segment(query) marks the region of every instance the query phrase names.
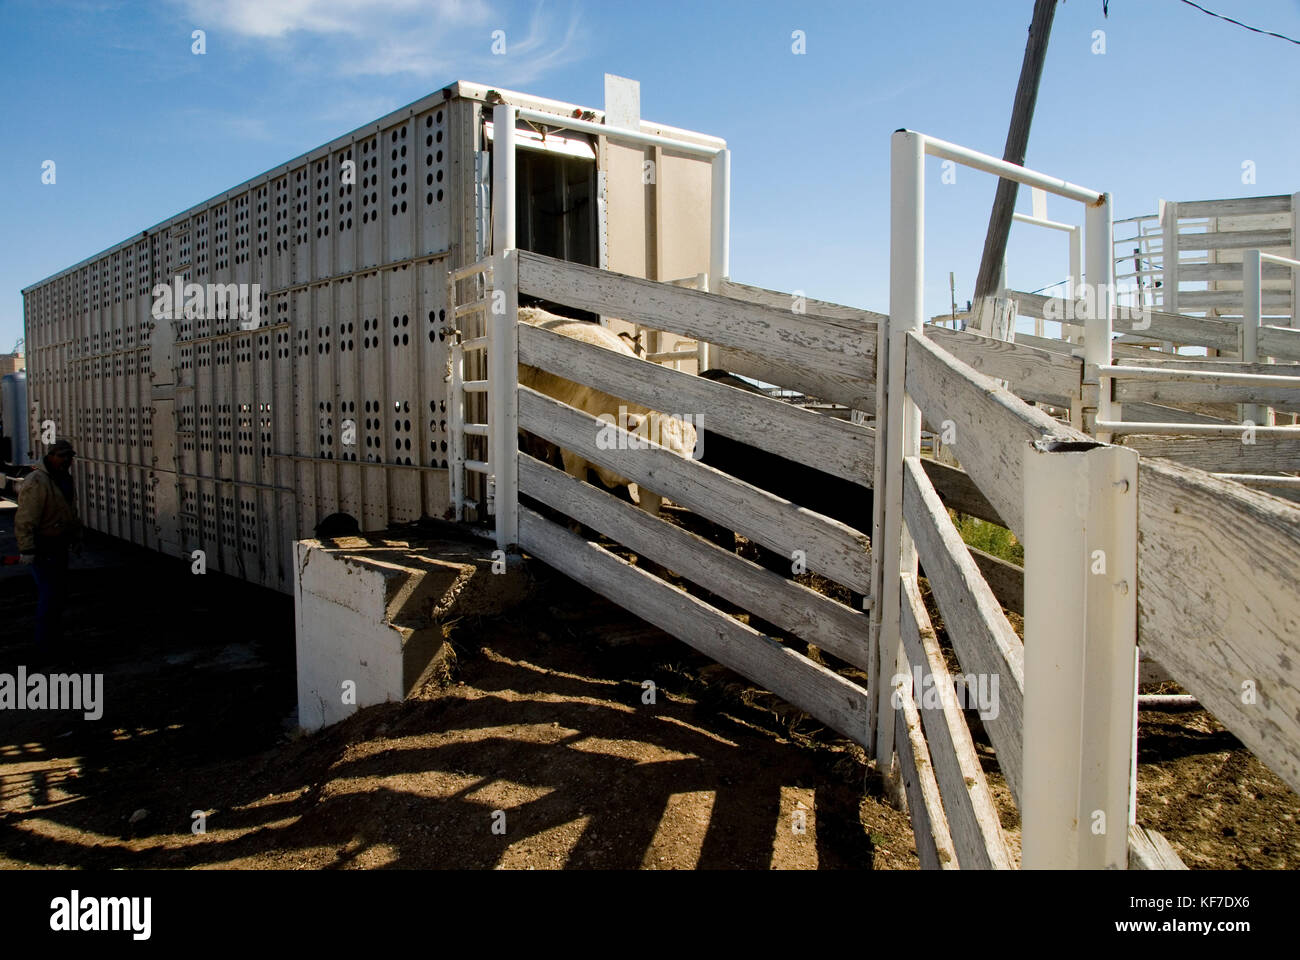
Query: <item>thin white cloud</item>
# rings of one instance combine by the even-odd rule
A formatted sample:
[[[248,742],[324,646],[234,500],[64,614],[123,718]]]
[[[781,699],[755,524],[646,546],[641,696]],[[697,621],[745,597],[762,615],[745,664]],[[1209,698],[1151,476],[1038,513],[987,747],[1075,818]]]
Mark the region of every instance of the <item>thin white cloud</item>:
[[[337,35],[347,35],[359,38],[369,36],[386,27],[410,27],[422,20],[443,27],[482,22],[490,12],[483,0],[275,0],[181,0],[181,4],[198,26],[208,29],[208,25],[251,38],[281,38],[294,33]]]
[[[566,16],[552,4],[537,2],[524,28],[516,28],[521,16],[492,8],[486,0],[278,0],[173,0],[197,28],[206,29],[209,54],[227,40],[245,49],[260,47],[277,61],[306,74],[325,72],[349,78],[405,76],[432,83],[472,78],[505,85],[529,83],[585,54],[584,36],[576,6]],[[494,53],[494,31],[505,31],[505,54]]]

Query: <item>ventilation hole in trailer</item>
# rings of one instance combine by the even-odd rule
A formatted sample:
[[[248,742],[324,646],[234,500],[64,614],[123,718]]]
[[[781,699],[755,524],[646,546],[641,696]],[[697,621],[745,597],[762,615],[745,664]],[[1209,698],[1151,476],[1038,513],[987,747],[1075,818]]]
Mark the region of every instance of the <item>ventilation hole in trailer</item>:
[[[394,347],[398,346],[399,342],[399,336],[395,334],[393,337],[393,345]]]
[[[405,213],[407,209],[407,205],[406,201],[402,201],[400,205],[400,209],[402,213]],[[403,184],[403,192],[405,192],[405,184]]]
[[[443,190],[439,189],[436,194],[436,198],[440,203],[443,199]]]
[[[409,334],[402,334],[401,341],[403,346],[408,345],[409,341]]]

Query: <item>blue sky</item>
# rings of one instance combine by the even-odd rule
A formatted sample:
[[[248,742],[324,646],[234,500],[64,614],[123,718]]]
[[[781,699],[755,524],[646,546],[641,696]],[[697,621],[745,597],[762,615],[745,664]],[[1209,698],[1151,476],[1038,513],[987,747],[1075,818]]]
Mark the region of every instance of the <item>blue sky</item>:
[[[6,0],[0,6],[0,70],[7,149],[0,154],[0,351],[21,335],[21,288],[455,79],[468,79],[600,108],[605,71],[639,79],[645,118],[726,137],[733,151],[733,278],[879,310],[887,309],[889,133],[902,125],[1000,156],[1032,7],[1032,0],[893,0],[889,2],[491,2],[472,0],[158,0],[142,3]],[[1029,148],[1030,166],[1115,195],[1117,218],[1155,211],[1157,197],[1183,200],[1293,192],[1300,189],[1300,47],[1216,20],[1176,0],[1110,0],[1110,19],[1102,18],[1102,0],[1068,0],[1058,10]],[[927,310],[948,308],[947,271],[956,271],[959,299],[971,296],[995,180],[964,169],[947,185],[935,160],[927,171]],[[1067,239],[1022,226],[1013,229],[1008,261],[1010,285],[1031,290],[1065,277]],[[1300,38],[1300,0],[1204,0],[1203,7]],[[1049,216],[1079,220],[1073,204],[1051,201]],[[191,54],[191,30],[206,30],[207,55]],[[506,30],[507,55],[491,54],[492,31]],[[57,183],[41,184],[42,161],[57,162]],[[806,34],[806,54],[791,52],[794,30]],[[1240,182],[1246,160],[1255,163],[1256,184]],[[1105,30],[1105,54],[1094,54],[1094,30]]]

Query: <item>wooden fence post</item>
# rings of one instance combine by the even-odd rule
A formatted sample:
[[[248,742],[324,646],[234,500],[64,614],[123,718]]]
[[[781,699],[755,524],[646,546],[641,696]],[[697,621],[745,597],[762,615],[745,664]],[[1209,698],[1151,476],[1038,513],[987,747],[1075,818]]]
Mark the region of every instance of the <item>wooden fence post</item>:
[[[1300,260],[1300,192],[1296,192],[1291,199],[1291,258]],[[1290,327],[1295,328],[1300,328],[1300,270],[1292,270],[1291,275],[1291,308]]]
[[[1024,460],[1025,600],[1025,678],[1022,795],[1022,865],[1026,868],[1124,868],[1128,863],[1127,838],[1134,807],[1136,692],[1137,480],[1139,455],[1127,448],[1047,439],[1027,446]]]

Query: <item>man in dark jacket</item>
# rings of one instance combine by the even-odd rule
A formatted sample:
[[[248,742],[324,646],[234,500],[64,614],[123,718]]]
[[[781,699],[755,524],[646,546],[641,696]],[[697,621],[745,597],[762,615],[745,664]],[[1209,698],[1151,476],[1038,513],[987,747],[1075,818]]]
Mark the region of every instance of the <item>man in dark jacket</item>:
[[[58,440],[22,484],[19,493],[15,526],[22,563],[29,566],[36,582],[38,594],[36,640],[38,644],[53,644],[61,640],[61,618],[65,601],[69,548],[79,538],[81,530],[71,469],[75,451],[67,440]]]

